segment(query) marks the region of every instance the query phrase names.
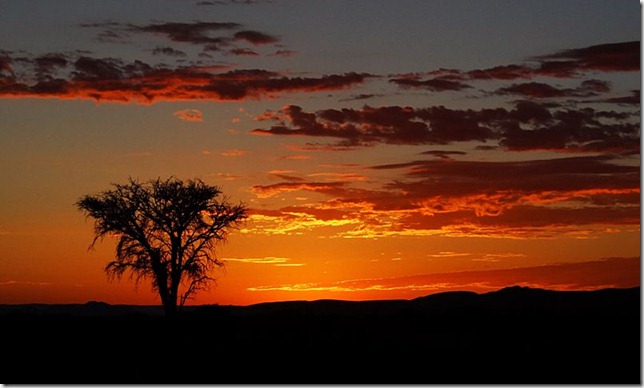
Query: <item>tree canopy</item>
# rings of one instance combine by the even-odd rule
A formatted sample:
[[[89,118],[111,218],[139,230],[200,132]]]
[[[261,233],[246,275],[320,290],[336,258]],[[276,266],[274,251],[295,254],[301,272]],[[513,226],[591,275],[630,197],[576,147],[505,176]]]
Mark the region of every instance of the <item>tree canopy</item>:
[[[217,258],[216,251],[217,244],[226,240],[229,232],[247,218],[247,208],[243,203],[231,204],[218,186],[208,185],[199,179],[183,180],[173,177],[142,182],[131,178],[124,184],[113,184],[113,188],[94,195],[85,195],[75,203],[78,209],[94,220],[94,238],[90,246],[108,236],[117,238],[116,257],[105,266],[109,279],[120,278],[127,272],[138,282],[143,279],[151,280],[152,287],[159,294],[166,316],[173,316],[197,291],[205,289],[215,281],[212,270],[225,264]]]

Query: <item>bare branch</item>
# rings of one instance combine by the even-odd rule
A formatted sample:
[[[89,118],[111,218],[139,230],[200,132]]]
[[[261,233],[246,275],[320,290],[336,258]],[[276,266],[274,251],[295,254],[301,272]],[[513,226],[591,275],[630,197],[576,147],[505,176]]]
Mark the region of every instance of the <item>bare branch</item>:
[[[126,184],[113,184],[113,189],[93,196],[87,195],[79,198],[76,207],[94,220],[94,238],[90,247],[107,236],[118,236],[115,259],[106,265],[105,270],[110,279],[120,278],[127,272],[137,283],[143,279],[151,279],[153,288],[159,293],[167,314],[172,315],[177,309],[177,301],[180,307],[197,292],[204,289],[216,280],[209,274],[214,268],[223,266],[214,253],[217,243],[226,241],[230,229],[236,229],[247,217],[244,204],[231,205],[227,198],[219,199],[221,191],[217,186],[211,186],[198,179],[184,181],[171,177],[165,180],[159,179],[141,183],[131,177]],[[186,289],[181,294],[182,283]]]

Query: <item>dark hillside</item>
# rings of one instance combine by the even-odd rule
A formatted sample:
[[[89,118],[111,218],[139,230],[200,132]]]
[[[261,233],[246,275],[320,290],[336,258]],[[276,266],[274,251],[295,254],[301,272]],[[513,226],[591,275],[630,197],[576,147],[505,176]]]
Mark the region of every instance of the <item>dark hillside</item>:
[[[179,318],[168,322],[155,306],[112,306],[94,302],[82,305],[48,306],[0,306],[0,317],[6,346],[3,376],[8,383],[102,384],[129,383],[164,384],[570,384],[641,384],[640,288],[574,292],[563,292],[517,287],[512,287],[489,293],[451,292],[407,300],[350,302],[338,300],[298,301],[239,306],[204,305],[190,308]]]

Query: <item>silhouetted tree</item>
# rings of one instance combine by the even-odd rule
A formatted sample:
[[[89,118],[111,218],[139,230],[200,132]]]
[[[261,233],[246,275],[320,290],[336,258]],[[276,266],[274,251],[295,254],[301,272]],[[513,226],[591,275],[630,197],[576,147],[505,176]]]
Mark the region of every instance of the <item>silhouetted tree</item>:
[[[212,270],[223,265],[214,252],[217,243],[226,240],[229,228],[236,228],[247,216],[247,209],[243,204],[233,205],[220,196],[223,192],[216,186],[207,185],[199,179],[183,181],[172,177],[166,180],[158,179],[142,183],[130,178],[127,184],[113,184],[114,188],[95,195],[85,195],[76,202],[77,208],[93,219],[95,236],[90,248],[106,236],[117,237],[116,258],[108,263],[105,270],[110,279],[119,278],[128,271],[137,283],[142,279],[151,279],[153,289],[159,294],[166,316],[174,316],[194,293],[205,288],[215,280],[211,275]]]

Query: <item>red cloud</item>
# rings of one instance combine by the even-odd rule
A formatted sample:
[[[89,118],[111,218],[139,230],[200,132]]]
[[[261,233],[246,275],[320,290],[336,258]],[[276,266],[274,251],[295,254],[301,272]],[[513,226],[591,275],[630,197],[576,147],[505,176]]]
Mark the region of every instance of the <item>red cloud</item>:
[[[435,160],[375,166],[374,169],[407,169],[407,175],[411,180],[393,182],[387,186],[392,192],[403,192],[408,201],[416,205],[420,212],[416,217],[416,224],[428,222],[435,226],[437,219],[430,217],[439,214],[451,215],[457,218],[444,222],[459,222],[483,226],[526,227],[540,227],[552,225],[621,224],[633,225],[639,223],[639,197],[640,189],[639,166],[615,163],[619,159],[595,156],[537,160],[517,162],[472,162]]]
[[[299,191],[304,190],[325,193],[329,194],[338,192],[338,189],[345,185],[344,183],[338,182],[287,182],[265,186],[259,185],[251,187],[254,193],[259,197],[263,198],[273,196],[283,192]]]
[[[186,109],[184,110],[178,111],[174,113],[174,116],[184,121],[195,122],[201,122],[202,120],[202,112],[196,109]]]
[[[640,220],[640,189],[639,166],[613,157],[586,156],[556,159],[532,160],[517,162],[468,162],[452,160],[435,160],[375,166],[374,169],[407,169],[406,177],[399,178],[377,190],[356,189],[349,186],[349,182],[326,183],[305,181],[287,182],[253,188],[259,197],[268,197],[286,191],[313,191],[333,196],[329,200],[315,204],[273,210],[269,218],[262,222],[288,222],[290,231],[297,227],[297,219],[306,220],[307,228],[313,227],[318,219],[320,226],[338,225],[338,234],[347,237],[383,237],[393,235],[419,236],[435,234],[523,238],[547,238],[562,234],[590,234],[610,228],[638,227]]]
[[[128,63],[112,58],[97,58],[82,56],[72,60],[62,56],[35,60],[21,59],[28,65],[38,66],[39,72],[19,78],[13,74],[12,59],[8,56],[3,59],[3,68],[9,69],[0,73],[0,97],[44,97],[93,99],[99,101],[151,103],[156,101],[187,100],[236,100],[269,98],[282,93],[295,92],[309,92],[345,89],[361,83],[370,75],[366,74],[350,73],[339,75],[328,75],[316,78],[294,77],[283,76],[278,73],[255,69],[230,71],[221,73],[210,67],[189,67],[169,68],[161,66],[152,66],[140,61]]]

